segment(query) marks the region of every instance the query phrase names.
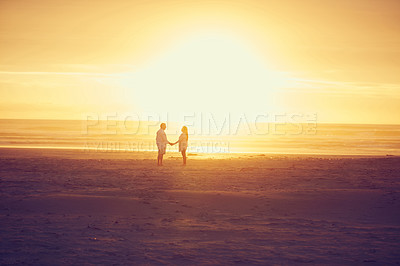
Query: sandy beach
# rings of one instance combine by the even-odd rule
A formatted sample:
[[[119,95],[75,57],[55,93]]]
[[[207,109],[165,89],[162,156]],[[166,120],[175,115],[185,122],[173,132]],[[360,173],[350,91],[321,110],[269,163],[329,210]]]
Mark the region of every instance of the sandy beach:
[[[194,264],[222,265],[277,264],[293,265],[298,264],[358,264],[367,265],[400,264],[400,156],[329,156],[307,155],[233,154],[223,155],[189,154],[187,167],[182,167],[179,153],[167,153],[163,167],[156,167],[155,152],[99,152],[53,149],[5,149],[0,149],[0,264],[72,265],[101,264],[113,265]]]

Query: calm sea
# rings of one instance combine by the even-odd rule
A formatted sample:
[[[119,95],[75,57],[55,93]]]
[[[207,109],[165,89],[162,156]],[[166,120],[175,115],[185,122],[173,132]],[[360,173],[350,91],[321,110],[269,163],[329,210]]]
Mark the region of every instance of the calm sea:
[[[312,125],[302,124],[293,125],[261,124],[263,130],[242,132],[212,134],[208,132],[192,132],[189,137],[189,153],[234,153],[238,152],[261,153],[297,154],[327,154],[350,155],[400,155],[400,125],[333,124],[326,124],[320,123]],[[58,148],[79,149],[91,151],[120,151],[131,152],[156,150],[155,133],[158,128],[157,123],[143,122],[130,122],[114,121],[91,123],[86,121],[58,120],[10,120],[0,120],[0,147]],[[176,141],[179,136],[179,126],[170,123],[166,132],[170,141]],[[177,146],[169,147],[169,151],[177,151]]]

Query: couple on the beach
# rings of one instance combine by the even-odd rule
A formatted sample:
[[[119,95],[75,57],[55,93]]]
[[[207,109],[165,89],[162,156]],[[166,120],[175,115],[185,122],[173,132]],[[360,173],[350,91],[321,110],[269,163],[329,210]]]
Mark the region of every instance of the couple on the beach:
[[[166,148],[167,144],[174,145],[178,143],[179,143],[179,151],[181,152],[183,159],[183,165],[186,165],[186,152],[188,145],[188,130],[186,126],[183,126],[181,130],[182,132],[177,142],[172,143],[167,140],[166,132],[165,134],[166,125],[165,123],[161,123],[160,128],[157,132],[156,137],[156,143],[158,148],[158,152],[157,165],[162,167],[163,163],[163,156],[166,152]]]

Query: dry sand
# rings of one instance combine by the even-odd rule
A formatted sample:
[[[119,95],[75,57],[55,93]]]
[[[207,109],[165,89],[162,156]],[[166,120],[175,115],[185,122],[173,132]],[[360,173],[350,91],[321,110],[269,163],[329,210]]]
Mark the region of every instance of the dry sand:
[[[366,157],[297,155],[193,155],[188,157],[188,166],[182,168],[179,153],[167,154],[163,167],[156,167],[155,153],[147,152],[136,153],[94,152],[65,150],[13,149],[0,149],[0,264],[35,264],[48,265],[71,264],[105,264],[109,265],[136,264],[287,264],[358,264],[367,265],[400,264],[400,157]]]

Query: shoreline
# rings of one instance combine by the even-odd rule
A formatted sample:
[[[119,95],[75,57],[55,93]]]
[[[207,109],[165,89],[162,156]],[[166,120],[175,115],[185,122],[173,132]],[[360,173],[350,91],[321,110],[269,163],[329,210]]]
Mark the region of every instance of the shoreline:
[[[264,152],[239,152],[213,153],[198,152],[194,153],[187,153],[188,157],[196,158],[203,157],[214,157],[223,159],[224,158],[234,158],[244,156],[250,157],[259,156],[274,157],[278,156],[297,157],[319,157],[330,158],[328,157],[337,158],[377,158],[396,157],[400,157],[400,155],[387,154],[383,155],[379,154],[347,154],[315,153],[286,153]],[[155,150],[149,150],[131,151],[114,149],[112,150],[102,150],[92,148],[68,147],[45,147],[23,146],[0,146],[0,151],[5,150],[28,150],[32,151],[36,150],[59,151],[63,151],[83,153],[90,154],[125,154],[129,155],[136,154],[136,155],[143,154],[147,155],[151,153],[151,154],[155,154],[158,152]],[[167,151],[165,157],[167,158],[173,154],[181,154],[177,151]]]

